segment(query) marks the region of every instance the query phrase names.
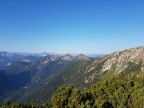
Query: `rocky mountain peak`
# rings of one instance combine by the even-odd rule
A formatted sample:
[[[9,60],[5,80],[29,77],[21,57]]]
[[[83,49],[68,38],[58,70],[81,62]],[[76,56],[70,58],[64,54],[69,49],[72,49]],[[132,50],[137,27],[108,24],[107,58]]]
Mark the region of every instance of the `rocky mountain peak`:
[[[115,64],[115,72],[119,72],[124,71],[128,66],[129,68],[129,64],[132,63],[134,64],[132,65],[136,65],[140,63],[140,61],[143,65],[144,63],[144,47],[137,47],[139,48],[134,48],[125,50],[121,52],[116,52],[108,56],[108,58],[104,64],[102,69],[103,71],[110,70],[113,64],[114,66]]]
[[[94,62],[87,67],[87,69],[86,73],[91,73],[91,75],[89,78],[85,78],[88,79],[85,81],[89,81],[91,80],[99,73],[114,73],[114,74],[122,72],[130,73],[133,72],[144,72],[144,47],[136,47],[138,48],[133,48],[129,49],[119,52],[115,52],[111,54],[94,61]]]
[[[49,56],[51,61],[55,61],[61,58],[60,57],[59,55],[51,55]]]
[[[62,60],[70,61],[74,59],[74,57],[73,56],[69,54],[66,54],[62,56],[61,59]]]
[[[49,55],[49,53],[45,52],[43,52],[39,54],[41,57],[44,57]]]
[[[91,60],[92,58],[85,56],[87,55],[81,54],[77,56],[76,55],[76,59],[81,60]]]

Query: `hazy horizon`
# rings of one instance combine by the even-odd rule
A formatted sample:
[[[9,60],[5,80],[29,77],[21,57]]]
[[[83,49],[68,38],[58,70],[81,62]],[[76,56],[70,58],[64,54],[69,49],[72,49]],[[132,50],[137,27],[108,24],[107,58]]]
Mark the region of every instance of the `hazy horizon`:
[[[144,45],[144,1],[128,0],[113,0],[109,1],[105,0],[102,1],[98,0],[42,0],[44,1],[36,0],[7,0],[3,1],[0,1],[0,51],[16,52],[20,52],[41,53],[41,52],[56,53],[91,54],[107,54],[112,53],[116,51],[121,51],[130,48],[142,46]]]
[[[15,53],[20,54],[28,54],[26,55],[33,54],[31,55],[37,54],[35,55],[40,54],[46,53],[52,55],[59,55],[63,56],[64,55],[69,54],[73,56],[77,56],[81,54],[83,54],[90,57],[93,57],[102,56],[100,57],[105,56],[107,55],[110,54],[117,52],[120,52],[128,49],[132,49],[131,48],[127,48],[127,49],[118,50],[108,53],[76,53],[62,52],[56,52],[58,53],[54,52],[44,52],[46,51],[40,52],[19,52],[15,51],[17,52],[11,51],[5,51],[7,50],[0,51],[1,52]],[[144,47],[144,46],[138,46],[136,47],[131,47],[133,48]]]

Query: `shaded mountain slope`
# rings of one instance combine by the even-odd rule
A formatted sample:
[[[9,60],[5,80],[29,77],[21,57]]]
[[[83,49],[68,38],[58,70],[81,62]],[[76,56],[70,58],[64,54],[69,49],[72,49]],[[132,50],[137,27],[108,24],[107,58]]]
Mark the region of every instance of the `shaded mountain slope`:
[[[84,79],[81,79],[86,66],[92,61],[86,60],[81,60],[79,61],[74,62],[76,63],[71,63],[70,65],[66,67],[61,70],[60,74],[59,74],[56,76],[47,81],[40,86],[31,91],[27,93],[23,96],[18,99],[20,101],[25,102],[29,102],[33,99],[39,103],[41,102],[45,102],[46,100],[46,99],[50,98],[53,93],[57,88],[57,87],[61,85],[66,84],[66,85],[72,83],[76,85],[77,87],[82,88],[86,85],[82,85],[82,83]]]
[[[18,99],[16,98],[19,97],[24,94],[26,95],[27,93],[32,91],[33,89],[38,87],[42,84],[46,82],[47,80],[52,79],[61,73],[63,73],[63,70],[67,69],[72,66],[77,62],[82,60],[82,61],[86,59],[87,60],[91,60],[93,59],[85,56],[81,58],[77,59],[78,55],[77,57],[70,56],[72,55],[66,54],[68,55],[61,56],[55,55],[51,55],[44,57],[40,59],[38,59],[31,57],[25,57],[13,62],[5,67],[5,73],[6,73],[10,76],[14,76],[10,78],[13,81],[18,81],[19,87],[19,89],[15,88],[15,90],[11,89],[14,91],[9,91],[5,97],[8,100],[14,101]],[[8,95],[11,94],[11,96]]]

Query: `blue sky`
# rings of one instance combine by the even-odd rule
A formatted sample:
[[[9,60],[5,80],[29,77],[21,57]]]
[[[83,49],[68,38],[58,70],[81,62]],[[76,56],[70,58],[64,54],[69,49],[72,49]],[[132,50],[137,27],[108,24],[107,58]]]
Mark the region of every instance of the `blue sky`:
[[[121,50],[134,47],[143,46],[144,44],[144,0],[0,0],[0,50],[3,50],[15,52],[41,52],[70,53],[76,53],[99,54],[103,54]]]

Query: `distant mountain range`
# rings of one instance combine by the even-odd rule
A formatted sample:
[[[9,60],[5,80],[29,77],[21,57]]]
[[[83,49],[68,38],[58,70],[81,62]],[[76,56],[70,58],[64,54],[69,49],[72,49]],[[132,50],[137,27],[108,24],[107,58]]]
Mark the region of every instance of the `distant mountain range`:
[[[43,53],[36,54],[28,53],[23,53],[11,52],[1,51],[0,54],[0,69],[4,67],[4,65],[8,63],[16,60],[26,56],[30,56],[39,57],[43,57],[49,55],[49,54],[45,52]]]
[[[7,62],[4,63],[6,63],[0,73],[0,85],[3,81],[4,82],[6,86],[1,86],[0,90],[1,100],[5,99],[6,100],[15,101],[26,102],[24,103],[30,102],[33,98],[37,103],[41,103],[46,101],[54,93],[58,86],[71,84],[71,83],[77,87],[77,88],[82,89],[98,81],[102,80],[111,76],[119,73],[124,72],[128,74],[134,74],[139,75],[143,74],[144,70],[144,47],[138,47],[136,48],[129,49],[119,52],[115,52],[111,54],[98,58],[93,59],[93,58],[85,56],[86,55],[81,54],[77,56],[73,56],[69,54],[63,55],[61,55],[63,56],[46,54],[46,56],[42,56],[40,57],[32,55],[21,56],[17,56],[17,57],[14,61],[13,59]],[[10,86],[13,84],[15,86]]]
[[[45,52],[39,53],[30,53],[16,52],[12,52],[0,51],[0,68],[1,70],[4,66],[5,65],[10,62],[14,61],[18,59],[22,59],[20,58],[25,57],[31,56],[39,58],[45,57],[49,55],[61,55],[61,56],[66,54],[61,54],[49,53]],[[102,56],[105,56],[103,55],[92,55],[89,57],[98,58]],[[73,55],[75,55],[74,53]]]
[[[22,56],[23,55],[12,56],[17,54],[9,55],[10,54],[5,52],[5,56],[4,54],[2,55],[13,59],[9,59],[8,61],[4,62],[3,68],[1,68],[0,77],[2,81],[0,82],[5,85],[7,86],[2,86],[0,89],[0,95],[2,100],[4,96],[5,97],[9,97],[8,93],[16,95],[15,94],[14,91],[11,90],[18,90],[17,95],[19,96],[24,93],[26,93],[32,89],[39,86],[50,78],[57,75],[57,74],[61,72],[62,69],[69,66],[77,61],[82,60],[92,60],[94,59],[81,54],[77,56],[73,56],[69,54],[63,55],[64,56],[54,55],[49,55],[49,54],[46,56],[42,55],[40,58],[40,56],[30,55],[26,56],[28,55]],[[14,95],[14,98],[11,94],[10,98],[12,96],[12,100],[15,100],[16,97]],[[15,60],[14,58],[15,56]]]

